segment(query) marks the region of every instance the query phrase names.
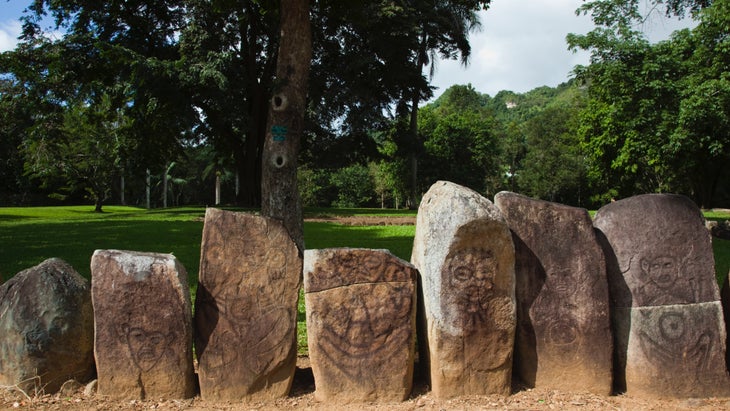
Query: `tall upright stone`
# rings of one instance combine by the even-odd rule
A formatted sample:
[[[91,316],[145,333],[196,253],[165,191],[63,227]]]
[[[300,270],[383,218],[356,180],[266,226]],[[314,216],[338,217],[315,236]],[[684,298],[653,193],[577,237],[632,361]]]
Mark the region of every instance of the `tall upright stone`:
[[[616,337],[616,373],[617,389],[631,395],[651,397],[694,397],[730,395],[730,383],[725,365],[726,333],[718,287],[715,278],[714,261],[710,234],[704,225],[701,211],[686,197],[668,194],[647,194],[620,200],[603,207],[595,214],[594,225],[600,232],[607,257],[608,278],[611,290],[612,315]]]
[[[0,286],[0,386],[16,386],[28,393],[52,393],[58,391],[63,383],[71,378],[82,382],[89,380],[94,375],[93,341],[93,313],[88,281],[82,277],[66,262],[54,258],[19,273]]]
[[[201,259],[195,311],[196,337],[196,352],[198,356],[201,395],[203,399],[222,400],[254,400],[284,397],[289,394],[296,366],[296,334],[297,306],[302,268],[302,258],[296,245],[280,221],[264,217],[209,208],[206,212],[201,249]]]
[[[316,386],[315,397],[319,400],[334,400],[340,402],[397,401],[406,400],[412,387],[415,348],[416,282],[416,268],[385,250],[342,249],[305,250],[304,263],[304,283],[309,353]]]
[[[144,399],[155,398],[176,399],[191,398],[195,393],[192,344],[192,310],[186,270],[172,254],[165,254],[112,250],[96,250],[91,258],[92,290],[95,324],[95,340],[94,347],[98,376],[98,394],[120,399]]]
[[[518,321],[516,343],[515,373],[527,386],[570,391],[586,391],[606,395],[612,391],[612,337],[609,313],[609,298],[604,255],[593,229],[591,218],[586,210],[534,199],[508,192],[500,192],[495,197],[495,203],[503,213],[513,233],[516,251],[516,288]]]
[[[727,369],[730,370],[730,350],[727,349],[730,344],[730,333],[727,333],[727,331],[730,326],[730,275],[726,276],[722,286],[720,290],[720,295],[723,312],[724,321],[726,332],[726,350],[725,354],[726,364]]]
[[[411,261],[420,272],[423,304],[419,304],[421,328],[427,335],[419,337],[419,361],[425,361],[434,395],[442,399],[463,395],[510,395],[515,322],[515,297],[514,248],[509,229],[499,211],[491,202],[472,190],[449,182],[439,181],[432,186],[423,198],[418,211],[416,231]]]

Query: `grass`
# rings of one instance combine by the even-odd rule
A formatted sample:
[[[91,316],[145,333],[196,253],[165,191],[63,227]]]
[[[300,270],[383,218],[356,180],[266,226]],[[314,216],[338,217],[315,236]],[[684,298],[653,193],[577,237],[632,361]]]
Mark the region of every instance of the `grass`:
[[[194,294],[199,266],[201,239],[205,209],[201,207],[191,207],[151,210],[132,207],[106,206],[104,213],[94,213],[92,207],[86,206],[60,207],[0,208],[0,279],[6,281],[16,273],[52,257],[58,257],[67,261],[86,278],[90,277],[90,259],[95,249],[116,249],[170,253],[174,254],[188,270],[188,281]],[[415,226],[348,226],[325,222],[304,222],[305,243],[308,249],[340,247],[387,249],[407,262],[410,258]],[[414,216],[416,211],[368,209],[306,209],[305,217],[359,216]],[[713,238],[717,281],[722,284],[730,268],[730,241]],[[306,352],[306,334],[303,298],[300,298],[298,321],[300,352]],[[713,211],[705,213],[706,218],[714,220],[730,220],[730,213]]]
[[[159,210],[149,210],[132,207],[106,206],[104,213],[95,213],[89,206],[61,207],[0,208],[0,280],[6,281],[19,271],[34,266],[48,258],[55,257],[64,259],[86,278],[90,278],[90,259],[95,249],[115,249],[170,253],[174,254],[187,269],[189,283],[193,297],[196,289],[200,255],[200,247],[205,209],[200,207],[190,207]],[[304,226],[305,240],[307,248],[353,247],[390,249],[394,254],[405,260],[409,260],[415,230],[413,226],[345,226],[332,223],[306,222]],[[365,209],[308,209],[305,215],[322,217],[364,215],[371,216],[392,216],[415,215],[414,211],[388,211]],[[298,337],[300,353],[306,353],[307,347],[305,321],[304,299],[300,296],[298,320]]]

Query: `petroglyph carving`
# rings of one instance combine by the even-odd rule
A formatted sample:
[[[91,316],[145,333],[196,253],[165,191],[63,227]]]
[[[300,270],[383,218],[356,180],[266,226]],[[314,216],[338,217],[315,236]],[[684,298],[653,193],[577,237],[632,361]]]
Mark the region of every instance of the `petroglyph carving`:
[[[696,282],[691,278],[684,278],[682,274],[686,263],[672,255],[663,254],[652,256],[639,257],[639,265],[636,294],[638,306],[650,306],[695,303],[699,295]]]
[[[318,346],[321,351],[330,361],[330,365],[339,368],[341,372],[356,380],[361,377],[363,372],[371,373],[357,365],[367,360],[379,363],[387,361],[406,346],[413,330],[402,325],[409,324],[413,304],[412,287],[383,284],[363,285],[356,286],[357,294],[352,295],[348,303],[344,302],[329,310],[322,311],[322,328]],[[368,295],[385,298],[367,298]]]
[[[316,396],[321,399],[336,397],[347,400],[377,400],[382,399],[403,400],[410,391],[413,367],[415,330],[414,331],[416,269],[384,250],[346,249],[305,250],[304,286],[307,309],[307,330],[313,372],[317,383]]]
[[[192,323],[187,274],[184,269],[172,255],[111,250],[97,250],[92,257],[92,291],[95,319],[95,354],[99,383],[99,393],[120,398],[186,398],[194,395],[194,379],[192,341]]]
[[[494,258],[492,251],[478,248],[464,248],[452,253],[446,257],[442,274],[443,278],[443,284],[448,286],[452,290],[444,295],[445,299],[444,303],[446,307],[450,307],[455,325],[468,333],[476,332],[482,326],[489,321],[489,307],[495,293],[505,294],[504,290],[495,290],[495,277],[497,270],[497,263]]]
[[[690,370],[694,372],[695,378],[699,379],[703,371],[708,370],[712,342],[719,339],[707,329],[696,330],[695,326],[688,323],[685,313],[678,311],[668,311],[661,314],[654,330],[643,330],[639,332],[640,344],[642,350],[651,363],[652,361],[666,373],[667,367],[679,370]]]
[[[131,327],[127,322],[121,325],[121,332],[120,336],[127,346],[130,355],[135,365],[143,371],[150,371],[159,361],[165,353],[169,346],[175,338],[174,333],[167,333],[156,330],[150,330],[148,327],[140,326]]]
[[[298,249],[279,222],[262,217],[213,209],[208,209],[204,226],[200,281],[196,303],[196,340],[200,365],[201,395],[232,400],[253,396],[272,397],[286,395],[295,364],[296,318],[296,305],[301,265]]]

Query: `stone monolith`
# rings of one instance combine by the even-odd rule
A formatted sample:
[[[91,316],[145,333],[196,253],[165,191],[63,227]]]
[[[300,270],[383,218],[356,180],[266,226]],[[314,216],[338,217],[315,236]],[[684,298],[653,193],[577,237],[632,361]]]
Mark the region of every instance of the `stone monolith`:
[[[96,250],[91,259],[92,291],[95,325],[95,336],[94,349],[98,374],[98,394],[119,399],[180,399],[192,397],[195,393],[192,344],[192,310],[186,270],[174,255],[114,250]]]
[[[16,386],[28,394],[55,393],[68,379],[75,379],[81,382],[87,382],[94,375],[93,340],[93,312],[88,281],[82,277],[67,263],[60,259],[52,258],[19,273],[0,286],[0,386]]]
[[[196,352],[198,356],[201,397],[206,400],[247,401],[285,397],[289,392],[296,366],[296,337],[297,303],[299,294],[302,258],[296,245],[280,221],[264,217],[209,208],[206,212],[202,241],[199,283],[197,291],[195,316],[196,332]]]
[[[587,210],[534,199],[510,192],[500,192],[495,197],[495,203],[502,212],[513,234],[516,252],[516,291],[518,307],[515,364],[515,373],[527,386],[570,391],[587,391],[603,395],[611,394],[612,387],[612,339],[608,288],[604,256],[596,236]]]
[[[408,397],[412,387],[415,347],[415,329],[417,274],[415,267],[384,250],[353,249],[342,248],[304,251],[304,285],[309,353],[316,386],[315,399],[343,402],[401,401]]]
[[[515,296],[514,247],[509,229],[500,212],[491,202],[472,190],[449,182],[440,181],[434,184],[423,198],[418,211],[412,258],[412,262],[420,272],[423,304],[419,304],[420,327],[423,335],[419,337],[419,361],[425,361],[433,392],[438,398],[449,398],[464,395],[510,395],[515,323]]]
[[[597,212],[593,223],[603,237],[612,302],[612,315],[616,337],[616,388],[630,395],[652,397],[697,397],[730,395],[730,383],[725,365],[726,333],[718,287],[715,279],[714,260],[710,234],[706,228],[699,208],[686,197],[668,194],[647,194],[620,200],[605,206]]]

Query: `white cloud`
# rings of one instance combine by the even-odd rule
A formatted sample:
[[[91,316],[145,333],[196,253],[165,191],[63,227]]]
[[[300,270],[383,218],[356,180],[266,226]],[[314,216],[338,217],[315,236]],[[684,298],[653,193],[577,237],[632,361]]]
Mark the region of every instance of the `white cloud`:
[[[581,51],[576,53],[569,51],[565,39],[569,33],[583,34],[592,30],[593,24],[589,16],[577,16],[574,11],[582,4],[582,0],[494,0],[489,10],[480,13],[483,31],[471,35],[472,53],[469,66],[465,68],[455,61],[440,61],[432,83],[439,89],[435,91],[436,97],[451,85],[471,83],[477,91],[493,96],[501,90],[509,90],[522,93],[544,85],[553,87],[568,80],[574,67],[580,64],[589,64],[589,54]],[[692,24],[690,19],[678,21],[660,17],[643,27],[651,41],[665,39],[675,29]]]
[[[9,20],[11,21],[0,22],[0,52],[8,51],[14,49],[19,39],[17,39],[21,32],[21,25],[20,21],[16,20]]]

